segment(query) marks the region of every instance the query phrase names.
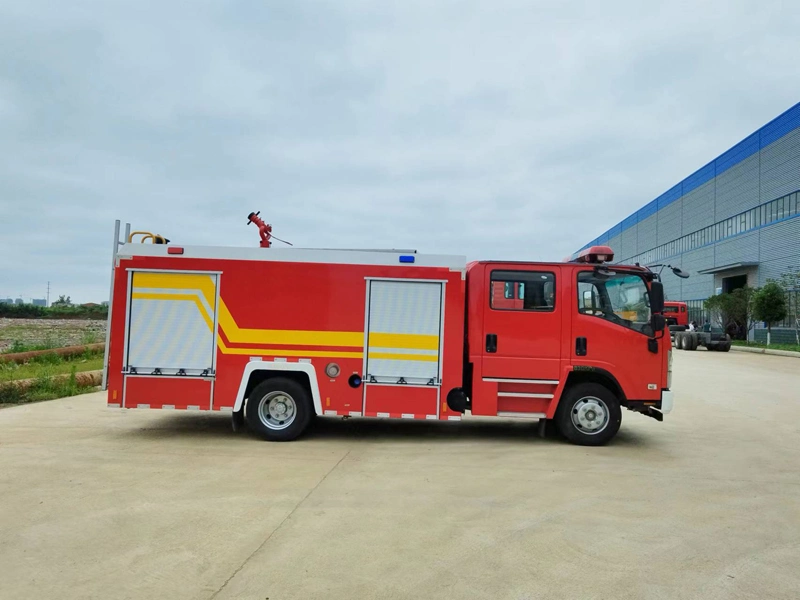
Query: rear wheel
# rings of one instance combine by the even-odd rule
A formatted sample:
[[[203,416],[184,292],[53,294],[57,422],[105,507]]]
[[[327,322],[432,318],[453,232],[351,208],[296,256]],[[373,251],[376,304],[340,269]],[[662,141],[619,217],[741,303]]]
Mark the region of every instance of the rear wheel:
[[[621,423],[621,410],[619,400],[610,390],[601,384],[593,383],[582,383],[569,388],[560,402],[555,419],[562,434],[571,442],[578,445],[593,446],[603,445],[612,439],[618,431]]]
[[[696,350],[699,344],[699,338],[697,334],[695,333],[690,333],[688,337],[689,337],[689,346],[690,344],[689,350],[693,350],[692,351]]]
[[[689,343],[690,345],[690,336],[686,333],[680,333],[678,341],[679,348],[682,350],[689,350],[690,348]]]
[[[264,439],[270,441],[289,441],[297,438],[305,431],[313,415],[313,407],[310,396],[305,388],[295,381],[284,378],[271,378],[256,386],[249,396],[245,415],[248,427]]]

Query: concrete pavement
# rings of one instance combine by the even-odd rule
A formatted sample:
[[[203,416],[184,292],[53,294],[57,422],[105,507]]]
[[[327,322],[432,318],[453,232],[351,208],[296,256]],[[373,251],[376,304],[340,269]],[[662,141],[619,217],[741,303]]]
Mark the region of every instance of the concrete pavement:
[[[625,411],[619,437],[606,448],[585,448],[535,436],[536,424],[478,419],[457,423],[321,420],[303,441],[271,445],[231,431],[225,415],[107,410],[101,393],[0,410],[0,598],[73,598],[270,599],[310,598],[663,599],[800,598],[800,438],[795,414],[800,402],[800,374],[796,359],[736,353],[677,352],[675,358],[676,411],[662,423]]]

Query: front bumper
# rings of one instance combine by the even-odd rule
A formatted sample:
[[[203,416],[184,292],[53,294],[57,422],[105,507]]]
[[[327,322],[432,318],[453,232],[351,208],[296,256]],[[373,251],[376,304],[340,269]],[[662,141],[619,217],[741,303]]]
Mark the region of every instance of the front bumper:
[[[659,410],[663,414],[667,414],[671,412],[673,408],[674,402],[674,393],[670,390],[662,390],[661,395],[661,406]]]

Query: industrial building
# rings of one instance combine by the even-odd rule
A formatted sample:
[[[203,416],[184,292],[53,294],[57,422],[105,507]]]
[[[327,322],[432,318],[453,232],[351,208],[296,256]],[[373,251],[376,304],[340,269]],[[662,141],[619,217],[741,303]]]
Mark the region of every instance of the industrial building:
[[[800,265],[800,107],[798,103],[692,174],[584,246],[607,245],[615,251],[615,262],[649,264],[668,263],[691,273],[687,280],[664,274],[663,281],[668,299],[687,301],[692,317],[699,321],[705,316],[702,312],[703,301],[712,295],[745,286],[758,287]],[[763,340],[763,331],[757,330],[750,335]]]

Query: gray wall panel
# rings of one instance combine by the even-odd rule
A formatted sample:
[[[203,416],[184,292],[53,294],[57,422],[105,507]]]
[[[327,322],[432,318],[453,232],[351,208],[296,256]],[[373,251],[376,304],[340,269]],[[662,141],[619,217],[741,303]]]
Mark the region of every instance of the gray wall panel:
[[[731,168],[716,177],[716,195],[715,222],[726,218],[760,204],[759,185],[759,154],[757,153]]]
[[[714,291],[714,279],[713,275],[701,274],[697,271],[710,268],[714,267],[714,248],[711,246],[687,252],[682,255],[682,264],[681,268],[690,273],[690,277],[682,282],[682,299],[688,300],[703,299],[713,295]],[[674,276],[670,273],[663,277]]]
[[[800,189],[800,130],[796,130],[761,150],[761,202],[766,202]]]
[[[637,227],[635,226],[625,231],[622,232],[619,252],[618,256],[614,256],[616,260],[624,260],[637,254]]]
[[[657,215],[658,219],[657,244],[658,245],[671,241],[681,236],[682,216],[682,202],[678,200],[658,211]]]
[[[656,213],[638,223],[637,228],[637,253],[641,253],[658,246],[656,233],[658,217]]]
[[[620,236],[616,236],[609,239],[607,245],[611,247],[614,252],[615,256],[615,260],[622,258],[620,253],[621,247],[620,249],[621,240]]]
[[[715,266],[723,266],[739,262],[758,261],[759,247],[759,231],[754,231],[719,242],[714,246],[715,252]]]
[[[682,223],[682,229],[684,235],[698,230],[715,222],[715,182],[713,179],[685,195],[683,198]]]
[[[674,275],[670,270],[666,269],[662,272],[662,279],[666,299],[674,301],[680,300],[682,297],[681,284],[683,280]],[[670,260],[670,264],[674,266],[681,267],[681,257],[677,256]]]
[[[758,268],[758,280],[757,285],[762,286],[767,283],[768,280],[778,280],[783,274],[787,272],[787,267],[792,264],[797,265],[800,261],[800,257],[795,257],[795,261],[791,261],[784,259],[779,259],[768,261],[761,261]]]
[[[760,252],[759,285],[763,285],[768,278],[777,278],[791,265],[800,266],[800,217],[796,217],[786,221],[764,227],[760,231]]]

